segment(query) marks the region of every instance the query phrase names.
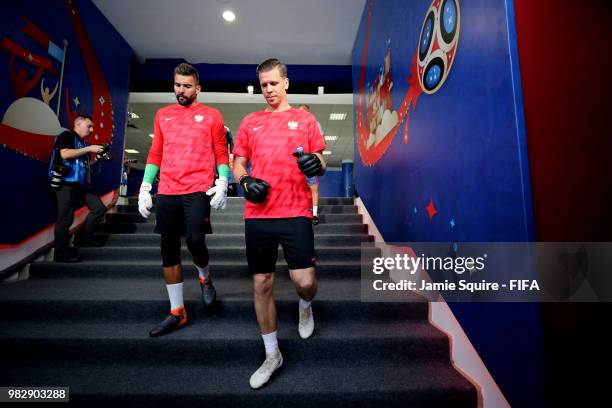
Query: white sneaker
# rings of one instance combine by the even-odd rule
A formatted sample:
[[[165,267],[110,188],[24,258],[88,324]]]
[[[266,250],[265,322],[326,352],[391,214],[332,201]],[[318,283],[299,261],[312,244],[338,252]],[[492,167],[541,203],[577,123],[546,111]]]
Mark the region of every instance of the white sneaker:
[[[299,319],[298,328],[299,334],[302,339],[306,339],[312,335],[314,330],[314,321],[313,317],[312,306],[310,306],[304,310],[299,307]]]
[[[281,367],[283,363],[283,358],[281,354],[279,348],[272,354],[266,356],[266,359],[260,367],[254,372],[250,378],[250,386],[254,389],[258,389],[268,382],[271,377],[273,373]]]

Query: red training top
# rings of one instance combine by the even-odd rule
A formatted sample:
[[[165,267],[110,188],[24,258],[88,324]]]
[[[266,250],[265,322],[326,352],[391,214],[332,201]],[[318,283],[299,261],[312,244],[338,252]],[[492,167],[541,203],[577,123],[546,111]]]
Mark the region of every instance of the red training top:
[[[304,217],[312,218],[312,196],[304,175],[299,169],[296,158],[292,154],[301,146],[307,154],[324,150],[326,146],[314,116],[310,113],[299,109],[292,108],[281,112],[254,112],[243,119],[236,135],[233,154],[250,159],[251,167],[250,175],[268,182],[271,186],[266,202],[257,205],[246,200],[244,218],[277,218]]]
[[[197,192],[206,192],[214,184],[214,165],[229,164],[229,157],[223,119],[220,112],[213,108],[198,103],[187,107],[176,104],[159,109],[154,119],[154,136],[147,160],[147,164],[152,164],[160,167],[160,181],[157,193],[167,195],[176,195]]]

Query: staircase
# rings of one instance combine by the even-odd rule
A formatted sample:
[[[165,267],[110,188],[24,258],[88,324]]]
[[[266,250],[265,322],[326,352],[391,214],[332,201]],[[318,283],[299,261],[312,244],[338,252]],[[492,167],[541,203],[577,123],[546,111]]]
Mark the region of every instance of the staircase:
[[[148,331],[168,313],[169,304],[161,273],[159,236],[153,233],[153,215],[148,223],[139,216],[135,199],[106,216],[107,223],[100,226],[100,232],[109,235],[105,248],[81,248],[82,264],[32,263],[29,280],[0,286],[0,386],[70,386],[70,404],[82,406],[141,406],[264,407],[370,407],[380,403],[387,407],[476,407],[476,389],[450,365],[449,338],[428,323],[428,304],[416,298],[411,303],[364,303],[360,302],[361,243],[373,241],[350,199],[322,198],[319,209],[321,223],[314,227],[319,291],[313,305],[316,329],[312,338],[302,341],[297,332],[297,296],[289,278],[282,251],[277,265],[275,295],[278,309],[279,343],[286,362],[265,387],[253,392],[247,383],[251,374],[263,362],[264,352],[252,304],[252,282],[246,263],[244,242],[243,199],[230,197],[226,211],[212,214],[214,234],[207,237],[213,277],[220,298],[215,310],[207,316],[202,310],[197,275],[185,246],[182,252],[185,280],[185,303],[191,323],[185,328],[161,338],[149,338]],[[369,257],[377,255],[374,247],[364,249]]]

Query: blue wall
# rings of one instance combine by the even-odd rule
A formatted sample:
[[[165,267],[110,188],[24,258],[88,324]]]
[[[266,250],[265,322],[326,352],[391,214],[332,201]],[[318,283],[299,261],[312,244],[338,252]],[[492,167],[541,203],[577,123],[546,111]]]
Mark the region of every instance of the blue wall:
[[[41,80],[52,91],[60,79],[61,59],[55,59],[41,43],[39,35],[30,35],[23,31],[27,24],[25,18],[51,39],[53,43],[62,49],[64,38],[68,41],[61,98],[61,107],[58,126],[72,128],[70,117],[76,113],[95,115],[97,141],[92,134],[89,143],[111,143],[114,161],[94,166],[94,182],[96,190],[102,194],[117,188],[119,184],[125,132],[131,49],[115,29],[89,0],[75,0],[76,12],[73,19],[69,18],[69,3],[59,0],[38,0],[25,2],[10,2],[3,5],[0,32],[0,41],[8,40],[29,52],[51,62],[53,69],[44,71],[42,76],[25,96],[38,99],[33,103],[43,111],[30,112],[28,120],[35,123],[43,121],[44,112],[55,112],[58,100],[59,92],[51,99],[48,107],[44,107],[40,88]],[[45,135],[37,134],[26,135],[31,141],[29,148],[24,149],[18,146],[17,136],[7,136],[15,129],[3,127],[5,146],[0,146],[0,179],[7,196],[0,204],[0,244],[11,244],[19,242],[54,222],[56,217],[55,196],[49,193],[47,175],[49,149],[41,151],[39,140],[46,146],[49,139],[36,139]],[[12,53],[4,47],[0,47],[0,118],[22,95],[18,95],[9,81],[10,62]],[[38,67],[17,57],[13,71],[24,70],[28,79],[36,75]],[[67,114],[67,105],[72,113]]]
[[[325,175],[319,178],[319,193],[320,197],[344,197],[344,192],[342,171],[328,170]]]
[[[408,3],[400,0],[367,2],[353,50],[353,80],[356,142],[355,187],[387,242],[419,241],[484,242],[532,241],[534,236],[530,186],[514,28],[513,4],[502,0],[464,1],[440,1],[440,11],[446,6],[455,6],[439,12],[448,18],[448,33],[452,33],[453,23],[459,22],[453,36],[446,36],[444,41],[427,42],[427,36],[420,36],[429,11],[436,1],[420,0]],[[541,398],[540,360],[541,344],[539,309],[535,304],[450,304],[451,308],[487,366],[513,405],[522,406],[538,405]],[[427,72],[428,64],[434,62],[437,54],[444,63],[441,86],[436,87],[436,71]],[[423,47],[423,71],[419,67],[421,41],[432,48]],[[381,125],[375,113],[380,104]],[[391,123],[385,127],[384,110]],[[385,79],[391,77],[392,87]],[[395,125],[393,110],[398,118]]]

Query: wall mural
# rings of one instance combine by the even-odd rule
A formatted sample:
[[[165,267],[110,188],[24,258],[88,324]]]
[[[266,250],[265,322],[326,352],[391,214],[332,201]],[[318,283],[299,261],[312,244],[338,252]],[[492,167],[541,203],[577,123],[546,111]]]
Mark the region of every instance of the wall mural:
[[[122,153],[125,133],[131,48],[90,0],[32,0],[26,3],[12,2],[3,5],[3,23],[0,27],[0,78],[5,78],[0,83],[0,172],[5,190],[11,192],[11,199],[0,201],[0,246],[12,247],[55,222],[55,196],[49,191],[47,170],[55,137],[62,129],[71,128],[77,114],[91,115],[94,122],[94,132],[87,140],[93,144],[110,144],[114,161],[96,164],[93,168],[95,189],[101,196],[119,186]]]
[[[422,93],[433,94],[438,91],[445,81],[452,67],[459,39],[461,22],[459,0],[433,0],[423,20],[420,36],[415,52],[411,59],[410,75],[407,80],[409,87],[397,109],[393,102],[392,88],[393,84],[391,68],[391,38],[386,41],[386,52],[378,74],[370,81],[366,82],[366,66],[371,26],[373,2],[368,3],[365,40],[360,71],[357,107],[357,141],[359,153],[364,164],[371,167],[382,157],[401,126],[405,122],[403,138],[405,145],[409,140],[409,128],[410,114],[415,108],[418,100]]]
[[[512,241],[529,239],[533,234],[528,165],[525,136],[519,120],[522,111],[511,63],[506,2],[502,0],[484,0],[476,3],[457,0],[419,0],[408,3],[397,0],[378,1],[368,0],[353,49],[353,74],[356,157],[355,164],[356,190],[368,207],[385,239],[395,241]]]
[[[513,0],[412,0],[368,0],[352,51],[356,156],[355,161],[355,188],[384,239],[389,243],[410,242],[445,242],[450,256],[463,256],[466,242],[509,242],[534,240],[534,233],[529,170],[514,26]],[[450,307],[490,371],[512,403],[527,395],[536,399],[541,386],[536,361],[540,358],[538,308],[530,304],[494,304],[451,303]],[[450,278],[478,281],[483,274],[471,273],[460,276],[454,273]],[[507,334],[521,332],[521,343]]]
[[[39,46],[36,50],[23,47],[6,36],[2,40],[0,48],[10,56],[8,67],[8,77],[17,99],[11,104],[4,114],[0,128],[0,143],[29,157],[45,162],[49,160],[55,137],[62,129],[59,118],[65,61],[69,45],[67,39],[62,41],[62,47],[58,46],[47,33],[23,16],[24,24],[21,30]],[[82,106],[77,94],[71,100],[69,86],[65,91],[65,106],[68,125],[72,123],[77,114],[85,112],[92,117],[96,126],[96,131],[90,143],[108,143],[112,141],[114,126],[112,102],[108,86],[92,45],[73,0],[66,0],[65,5],[78,43],[73,45],[78,48],[84,60],[94,101],[93,106]],[[32,66],[37,72],[29,79],[24,68],[15,68],[16,58]],[[55,80],[52,90],[44,84],[43,72],[51,75],[51,79],[47,78],[48,82]],[[36,88],[41,90],[38,98],[26,96]],[[56,107],[55,112],[51,107],[52,100]],[[58,70],[56,64],[62,66]]]

